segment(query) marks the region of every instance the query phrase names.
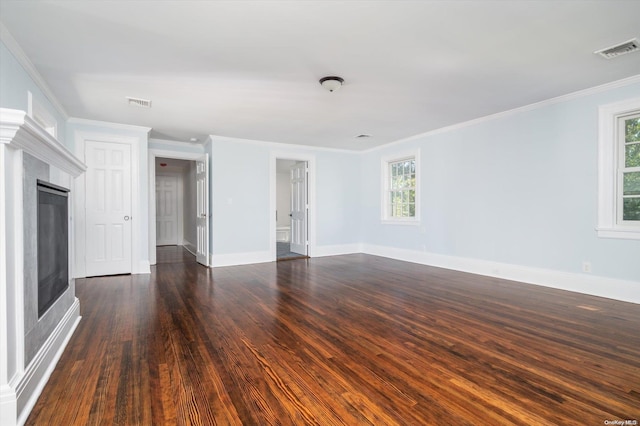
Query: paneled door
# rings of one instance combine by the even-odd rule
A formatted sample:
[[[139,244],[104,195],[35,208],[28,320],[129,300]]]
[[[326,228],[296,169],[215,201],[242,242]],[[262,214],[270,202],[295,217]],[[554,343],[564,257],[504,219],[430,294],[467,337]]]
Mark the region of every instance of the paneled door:
[[[156,175],[156,245],[177,245],[181,243],[178,240],[178,180],[176,176]]]
[[[290,171],[291,193],[291,236],[290,251],[307,256],[307,211],[308,207],[307,202],[307,162],[299,162],[292,166]]]
[[[209,258],[209,218],[208,175],[208,158],[206,157],[201,160],[196,161],[196,251],[196,259],[198,263],[207,266],[209,265],[208,256]]]
[[[87,140],[85,145],[86,181],[86,276],[94,276],[132,273],[131,252],[132,248],[131,185],[131,146],[127,144],[93,141]]]

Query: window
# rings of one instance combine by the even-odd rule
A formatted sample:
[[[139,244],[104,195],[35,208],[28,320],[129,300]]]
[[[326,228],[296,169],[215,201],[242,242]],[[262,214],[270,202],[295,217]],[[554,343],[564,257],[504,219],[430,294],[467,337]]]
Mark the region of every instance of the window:
[[[415,224],[419,221],[418,184],[418,171],[419,165],[418,156],[415,152],[409,155],[383,159],[382,164],[383,187],[382,202],[382,220],[385,222]]]
[[[640,99],[635,99],[623,102],[600,107],[599,162],[599,192],[598,233],[600,237],[615,238],[640,239]]]
[[[620,145],[619,168],[622,181],[622,190],[619,199],[621,203],[620,209],[620,220],[623,224],[627,222],[638,225],[640,224],[640,110],[634,115],[619,118],[619,141]]]

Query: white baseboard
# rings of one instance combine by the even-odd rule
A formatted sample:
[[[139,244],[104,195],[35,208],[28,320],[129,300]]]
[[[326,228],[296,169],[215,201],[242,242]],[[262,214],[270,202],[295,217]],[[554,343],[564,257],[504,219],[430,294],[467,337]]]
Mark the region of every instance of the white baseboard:
[[[183,240],[182,246],[190,253],[195,256],[197,251],[196,248],[195,244],[192,243],[186,240]]]
[[[211,255],[210,265],[214,267],[241,265],[270,262],[273,262],[271,251],[264,251],[228,254],[217,254]]]
[[[12,386],[6,385],[0,385],[0,425],[12,426],[17,425],[17,399],[15,390]]]
[[[634,303],[640,304],[640,282],[622,280],[598,276],[557,271],[489,261],[451,256],[382,246],[365,244],[361,247],[363,253],[375,255],[421,264],[477,274],[538,285]]]
[[[150,261],[148,260],[142,260],[138,262],[137,270],[133,271],[133,274],[149,274],[151,273],[150,266]]]
[[[10,384],[15,393],[15,417],[8,423],[1,423],[5,425],[20,425],[24,424],[48,380],[77,326],[81,318],[79,301],[77,297],[70,308],[31,362],[20,376],[16,377],[15,383]]]
[[[310,257],[320,257],[360,253],[362,252],[362,245],[358,243],[353,244],[333,245],[316,246],[314,250]]]

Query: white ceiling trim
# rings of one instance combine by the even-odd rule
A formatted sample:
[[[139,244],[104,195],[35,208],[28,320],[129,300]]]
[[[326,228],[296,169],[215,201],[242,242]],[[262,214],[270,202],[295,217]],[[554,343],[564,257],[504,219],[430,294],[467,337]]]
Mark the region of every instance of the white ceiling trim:
[[[640,82],[640,74],[634,76],[597,86],[552,98],[531,104],[478,118],[422,133],[395,141],[358,152],[366,153],[380,150],[395,145],[426,137],[449,132],[486,122],[530,111],[555,104],[581,98],[617,88],[623,87]]]
[[[181,148],[190,147],[198,149],[203,151],[204,146],[204,142],[185,142],[163,139],[153,138],[149,138],[149,144],[153,143],[161,145],[169,146],[177,148]]]
[[[268,147],[272,149],[277,149],[290,151],[291,150],[301,150],[317,152],[336,152],[352,154],[359,154],[366,151],[349,149],[333,148],[317,146],[313,146],[300,144],[282,143],[267,141],[237,138],[223,136],[209,135],[204,144],[206,145],[217,141],[224,142],[242,143],[256,145],[263,147]]]
[[[125,124],[108,122],[104,121],[94,120],[72,117],[67,120],[67,123],[72,124],[79,124],[84,125],[99,126],[113,129],[135,131],[144,131],[148,134],[153,128],[141,126]]]
[[[14,38],[2,22],[0,20],[0,39],[14,56],[18,62],[24,69],[27,73],[34,81],[50,102],[55,107],[65,120],[70,119],[66,110],[58,100],[26,54]]]

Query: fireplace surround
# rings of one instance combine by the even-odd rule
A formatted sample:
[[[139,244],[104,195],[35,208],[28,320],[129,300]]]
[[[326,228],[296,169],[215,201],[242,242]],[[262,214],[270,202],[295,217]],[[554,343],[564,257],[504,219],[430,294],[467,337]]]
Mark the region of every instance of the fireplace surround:
[[[68,149],[48,133],[23,111],[0,108],[0,424],[10,426],[23,424],[42,390],[80,319],[79,302],[75,295],[75,281],[72,277],[73,241],[67,233],[71,219],[69,205],[72,197],[75,179],[87,168]],[[38,208],[38,180],[46,182],[45,186],[72,188],[71,192],[62,191],[70,198],[58,202],[59,206]],[[49,254],[39,254],[38,221],[39,212],[58,209],[50,224],[55,229],[43,232],[52,236],[49,242]],[[39,302],[39,272],[44,276],[51,276],[54,283],[47,301]],[[39,268],[38,259],[54,259],[54,263],[63,268],[51,274],[51,265]]]

